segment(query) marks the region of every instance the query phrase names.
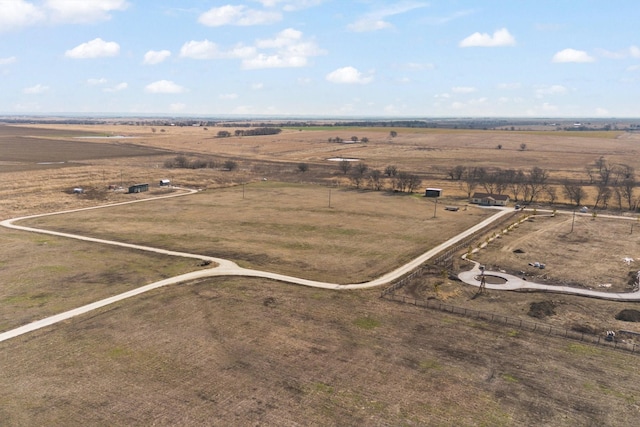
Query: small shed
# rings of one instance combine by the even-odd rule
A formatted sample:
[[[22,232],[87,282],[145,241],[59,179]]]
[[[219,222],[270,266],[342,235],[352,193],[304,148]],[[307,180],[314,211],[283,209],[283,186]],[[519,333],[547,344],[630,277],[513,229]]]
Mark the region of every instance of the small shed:
[[[134,184],[136,185],[129,186],[129,193],[138,193],[145,192],[149,190],[149,184]]]
[[[425,197],[440,197],[442,192],[442,189],[438,188],[427,188],[425,192]]]
[[[162,179],[159,181],[159,185],[162,186],[169,186],[171,185],[171,181],[168,179]]]

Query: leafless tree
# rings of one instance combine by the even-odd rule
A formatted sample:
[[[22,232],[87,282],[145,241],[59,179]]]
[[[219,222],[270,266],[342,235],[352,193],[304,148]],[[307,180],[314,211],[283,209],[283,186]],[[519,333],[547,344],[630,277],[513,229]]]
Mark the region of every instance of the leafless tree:
[[[581,184],[572,183],[571,181],[565,180],[562,187],[563,189],[563,193],[567,199],[571,202],[576,204],[578,207],[586,197],[586,192]]]
[[[342,160],[338,163],[338,167],[341,172],[345,175],[350,171],[352,167],[352,163],[350,161],[346,160]]]

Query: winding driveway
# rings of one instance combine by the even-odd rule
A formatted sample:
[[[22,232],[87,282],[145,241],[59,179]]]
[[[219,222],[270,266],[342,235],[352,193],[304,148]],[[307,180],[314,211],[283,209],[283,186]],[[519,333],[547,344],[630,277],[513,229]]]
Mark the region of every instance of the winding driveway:
[[[192,272],[159,281],[110,297],[0,333],[0,342],[34,331],[161,287],[197,279],[220,276],[237,276],[265,278],[288,283],[312,287],[337,290],[373,288],[387,284],[415,269],[437,254],[466,238],[504,216],[514,212],[510,209],[501,209],[494,215],[486,219],[428,251],[406,264],[376,279],[367,282],[341,285],[333,283],[315,281],[269,272],[243,268],[231,261],[225,259],[132,244],[22,226],[14,224],[20,220],[87,210],[100,209],[127,204],[136,203],[195,194],[197,190],[180,189],[186,192],[152,198],[45,214],[20,217],[1,221],[0,226],[12,229],[123,247],[175,256],[198,259],[215,263],[215,267]],[[519,289],[533,289],[551,291],[563,291],[556,287],[535,284],[527,282],[526,287],[514,276],[509,276],[506,285],[485,285],[490,289],[512,290]],[[461,273],[460,277],[463,282],[477,286],[481,285],[477,277],[480,271],[477,263],[473,270]],[[584,295],[605,294],[611,297],[617,295],[634,296],[630,300],[640,300],[640,292],[632,294],[608,294],[567,287],[567,292]],[[503,273],[487,272],[485,274],[500,275]],[[620,297],[611,299],[624,300]]]

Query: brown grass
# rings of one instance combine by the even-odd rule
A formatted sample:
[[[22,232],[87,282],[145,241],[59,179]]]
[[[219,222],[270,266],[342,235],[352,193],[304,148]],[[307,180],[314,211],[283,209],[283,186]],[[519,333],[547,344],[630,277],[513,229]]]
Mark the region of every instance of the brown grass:
[[[90,243],[86,243],[50,236],[15,231],[0,228],[0,283],[0,331],[5,331],[39,319],[90,303],[162,279],[198,269],[198,260],[184,259]]]
[[[388,192],[359,192],[346,189],[268,182],[202,192],[196,195],[154,202],[38,218],[23,222],[28,225],[72,233],[230,259],[250,268],[262,269],[317,280],[345,284],[370,280],[396,268],[489,216],[493,212],[473,207],[454,212],[444,210],[445,199],[438,210],[431,199]]]
[[[0,372],[0,415],[5,423],[36,425],[154,424],[159,425],[409,425],[559,425],[630,425],[636,417],[640,391],[631,370],[638,357],[558,339],[491,326],[461,318],[377,299],[377,292],[329,292],[257,280],[235,279],[207,281],[163,289],[62,326],[0,344],[3,368]]]
[[[0,420],[9,425],[451,425],[630,425],[636,421],[640,399],[636,356],[388,302],[377,298],[379,290],[356,292],[329,292],[254,279],[222,278],[160,289],[61,324],[0,344]],[[354,282],[387,270],[456,231],[449,220],[476,221],[474,210],[446,213],[440,209],[436,220],[424,198],[332,188],[332,208],[328,207],[328,187],[271,183],[277,181],[332,184],[347,183],[329,157],[358,157],[377,169],[393,163],[402,171],[421,173],[424,185],[443,187],[448,203],[465,204],[458,184],[445,179],[446,171],[454,165],[550,169],[554,177],[583,177],[584,166],[601,157],[640,168],[637,135],[589,137],[572,133],[529,134],[520,132],[403,130],[390,141],[387,129],[356,129],[357,136],[370,138],[369,144],[328,144],[328,137],[351,138],[354,130],[283,131],[279,136],[217,139],[214,129],[168,127],[154,134],[149,127],[77,127],[82,131],[139,136],[136,145],[170,151],[164,156],[81,159],[74,167],[37,169],[18,161],[13,172],[2,173],[0,218],[122,201],[156,194],[125,195],[104,190],[108,184],[151,182],[167,177],[176,183],[208,189],[197,196],[41,220],[50,226],[232,258],[256,268],[277,268],[298,276],[332,278],[350,276]],[[8,327],[195,267],[193,262],[0,229],[0,321]],[[636,237],[621,238],[625,228],[602,218],[582,220],[572,236],[565,237],[566,216],[528,223],[478,255],[499,267],[516,270],[525,260],[502,248],[521,247],[537,261],[547,262],[549,279],[598,283],[606,276],[583,276],[596,258],[610,268],[616,282],[625,275],[616,251],[635,258]],[[564,327],[588,327],[596,331],[639,328],[612,319],[619,310],[636,306],[553,294],[523,294],[492,291],[473,299],[475,290],[438,274],[410,285],[402,291],[480,310],[526,317],[531,302],[553,301],[556,314],[541,321]],[[239,161],[238,171],[162,169],[163,160],[179,154]],[[42,128],[21,133],[50,140],[68,140],[68,127],[55,135]],[[90,197],[68,194],[75,185],[92,189]],[[90,140],[112,152],[113,140]],[[309,162],[310,170],[304,174],[296,171],[298,162]],[[262,182],[247,187],[243,201],[241,182]],[[556,261],[571,254],[570,263]]]

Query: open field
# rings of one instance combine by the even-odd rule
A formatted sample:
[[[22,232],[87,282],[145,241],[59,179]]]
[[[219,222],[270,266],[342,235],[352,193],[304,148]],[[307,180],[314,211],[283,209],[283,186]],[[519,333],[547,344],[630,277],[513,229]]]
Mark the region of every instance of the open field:
[[[161,425],[631,425],[640,410],[636,356],[377,299],[380,290],[339,292],[317,290],[256,279],[218,278],[159,289],[66,322],[0,344],[0,418],[10,425],[156,424]],[[29,224],[93,236],[230,258],[245,266],[341,283],[362,281],[384,273],[481,219],[485,211],[468,207],[459,183],[446,179],[446,171],[456,165],[520,168],[545,167],[555,178],[584,176],[584,167],[601,156],[640,169],[638,135],[610,133],[603,135],[448,130],[402,129],[391,139],[388,129],[285,130],[278,136],[215,138],[218,129],[164,127],[162,133],[143,126],[77,126],[81,134],[137,136],[124,145],[166,153],[113,157],[113,139],[88,139],[84,142],[104,147],[69,167],[6,169],[0,161],[0,219],[143,198],[175,191],[154,186],[149,193],[132,195],[106,190],[107,185],[150,182],[169,177],[174,183],[206,190],[192,196],[37,219]],[[0,324],[4,329],[172,275],[201,268],[196,262],[3,229],[0,233]],[[594,287],[611,282],[611,292],[628,290],[628,276],[637,268],[622,263],[622,256],[637,259],[638,230],[629,233],[632,221],[606,219],[601,211],[595,220],[580,216],[570,234],[569,214],[527,222],[478,253],[478,261],[512,272],[527,271],[531,279]],[[600,334],[607,329],[640,331],[636,324],[614,320],[615,313],[638,305],[553,294],[488,292],[476,298],[475,289],[436,274],[421,278],[400,291],[414,296],[439,299],[451,304],[527,319],[532,302],[550,302],[556,312],[538,321]],[[422,177],[424,186],[442,187],[446,193],[433,219],[433,202],[418,195],[355,190],[329,157],[356,157],[379,169],[391,164]],[[239,169],[164,169],[164,160],[177,156],[238,161]],[[20,137],[37,137],[55,152],[55,141],[67,141],[73,133],[61,125],[56,136],[41,126],[35,131],[23,129]],[[368,144],[327,143],[329,137],[351,138],[351,131],[370,139]],[[546,270],[527,268],[530,261],[546,262]],[[76,185],[89,190],[83,195],[69,194]],[[461,206],[458,212],[443,211],[445,203]],[[308,173],[296,170],[300,161],[310,164]]]
[[[0,331],[5,331],[18,326],[120,293],[142,286],[150,282],[199,269],[198,260],[178,258],[90,243],[69,240],[52,236],[21,232],[0,228],[0,305]]]
[[[37,218],[21,222],[29,226],[83,235],[229,259],[245,267],[270,271],[315,280],[344,284],[368,281],[396,268],[493,214],[493,211],[472,206],[454,213],[444,210],[444,200],[438,208],[431,199],[399,193],[367,192],[296,184],[274,183],[267,181],[244,186],[205,191],[196,195],[132,205]]]
[[[145,424],[168,425],[266,425],[291,426],[314,425],[452,425],[521,426],[632,425],[637,417],[640,393],[634,369],[638,362],[636,356],[539,335],[515,331],[377,299],[377,291],[353,292],[322,291],[257,280],[234,278],[199,282],[177,287],[165,288],[58,327],[0,344],[3,368],[0,372],[0,417],[10,425],[118,425]]]

